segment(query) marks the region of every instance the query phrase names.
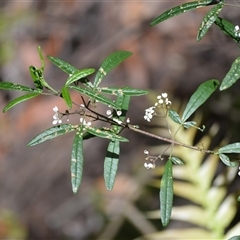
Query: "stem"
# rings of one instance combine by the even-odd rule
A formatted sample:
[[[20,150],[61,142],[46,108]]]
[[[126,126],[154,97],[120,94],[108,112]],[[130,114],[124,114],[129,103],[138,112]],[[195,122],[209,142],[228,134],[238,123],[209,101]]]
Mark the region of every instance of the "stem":
[[[240,8],[240,6],[238,5],[226,3],[223,4],[226,6],[228,6]]]
[[[128,124],[127,126],[129,129],[144,135],[160,140],[170,143],[174,145],[176,145],[187,148],[198,151],[205,153],[211,154],[215,154],[215,152],[210,150],[206,150],[199,147],[194,146],[178,142],[172,139],[170,139],[153,134],[140,129]]]

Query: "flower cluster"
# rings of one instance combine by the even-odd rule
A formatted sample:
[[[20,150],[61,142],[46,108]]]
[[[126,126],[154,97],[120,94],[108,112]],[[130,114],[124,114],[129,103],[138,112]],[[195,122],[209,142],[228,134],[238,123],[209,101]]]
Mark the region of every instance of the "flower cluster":
[[[240,177],[240,165],[239,168],[238,174]]]
[[[62,122],[61,117],[62,117],[58,110],[58,108],[56,105],[53,109],[53,111],[56,113],[53,115],[53,119],[54,119],[52,123],[54,125],[63,123]]]
[[[236,37],[240,37],[240,28],[237,24],[234,29],[235,35]]]
[[[155,113],[155,107],[151,107],[145,110],[145,112],[144,119],[149,122],[150,122],[153,117],[153,116]]]
[[[145,156],[146,154],[145,160],[148,161],[148,160],[152,162],[147,163],[147,162],[144,163],[144,167],[148,169],[154,169],[156,165],[155,164],[156,159],[157,161],[157,157],[153,157],[149,155],[149,151],[145,150],[144,151]]]
[[[170,107],[172,103],[171,102],[168,98],[168,94],[166,93],[162,93],[161,95],[157,96],[157,102],[153,105],[155,106],[150,107],[147,109],[145,111],[144,119],[149,122],[150,122],[154,115],[158,115],[156,113],[157,108],[159,108],[166,109],[166,110]]]
[[[156,107],[160,105],[161,105],[161,107],[165,106],[166,108],[170,106],[171,106],[172,103],[171,102],[170,100],[169,102],[168,95],[167,93],[162,93],[161,95],[157,96],[158,101],[155,103],[155,105]]]

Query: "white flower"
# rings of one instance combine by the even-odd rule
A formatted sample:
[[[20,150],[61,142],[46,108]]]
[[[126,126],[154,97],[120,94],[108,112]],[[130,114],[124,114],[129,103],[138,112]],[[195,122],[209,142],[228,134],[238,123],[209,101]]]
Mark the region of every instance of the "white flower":
[[[87,127],[91,126],[91,122],[86,122],[85,119],[84,120],[81,116],[80,121],[83,125]]]
[[[148,155],[149,153],[149,151],[148,150],[144,150],[144,154]]]
[[[63,123],[62,122],[62,121],[59,117],[58,108],[56,105],[53,109],[53,111],[56,113],[53,115],[53,119],[54,119],[52,123],[54,125]]]
[[[144,166],[145,168],[150,169],[154,169],[155,168],[155,164],[151,163],[146,163],[145,161]]]
[[[237,24],[234,29],[235,33],[236,38],[237,37],[240,37],[240,28]]]
[[[128,123],[130,123],[130,119],[128,117],[126,121]]]
[[[162,97],[165,98],[167,98],[168,94],[166,93],[162,93]]]
[[[165,103],[164,102],[164,100],[163,99],[159,99],[158,103],[161,104]]]
[[[155,114],[155,109],[154,111],[155,107],[151,107],[145,110],[145,112],[144,119],[149,122],[150,122],[153,117],[154,112]]]
[[[120,109],[118,112],[117,110],[117,115],[120,116],[121,116],[122,112]]]
[[[58,107],[56,105],[53,109],[53,110],[56,114],[58,111]]]
[[[111,110],[107,110],[106,113],[109,117],[112,113]]]

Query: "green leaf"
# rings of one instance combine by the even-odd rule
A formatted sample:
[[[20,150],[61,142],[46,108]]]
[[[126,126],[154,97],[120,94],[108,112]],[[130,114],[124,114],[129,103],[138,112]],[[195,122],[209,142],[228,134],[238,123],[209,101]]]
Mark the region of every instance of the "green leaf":
[[[111,191],[114,185],[115,180],[118,167],[119,158],[120,148],[120,142],[118,141],[110,141],[109,146],[108,144],[107,153],[104,162],[104,177],[106,189],[109,191]]]
[[[226,155],[221,153],[220,152],[219,157],[224,164],[230,167],[236,167],[237,165],[237,163],[235,162],[230,161],[229,157]]]
[[[91,127],[87,127],[86,130],[87,132],[92,134],[96,136],[101,138],[105,138],[109,139],[113,141],[128,142],[129,140],[112,132],[108,130],[102,130],[97,128]]]
[[[41,90],[39,89],[34,89],[30,87],[17,84],[15,84],[11,82],[0,82],[0,89],[7,90],[23,91],[28,92],[32,92],[41,93]]]
[[[239,195],[237,201],[240,201],[240,197]]]
[[[170,119],[179,124],[182,124],[179,114],[175,111],[171,109],[169,109],[168,114],[168,115],[170,118]]]
[[[90,75],[95,72],[95,69],[91,68],[87,69],[83,69],[75,71],[72,75],[71,73],[67,80],[65,84],[65,85],[69,85],[76,81],[79,81],[86,84],[87,85],[91,85],[92,87],[92,85],[88,80],[87,82],[85,77]]]
[[[240,41],[240,37],[235,35],[235,25],[228,21],[219,17],[217,17],[216,21],[215,19],[215,24],[227,35],[233,39],[234,41],[238,43]]]
[[[169,158],[165,165],[164,170],[164,171],[161,182],[160,191],[160,211],[162,225],[165,226],[163,227],[167,226],[170,220],[172,208],[173,200],[173,186],[172,167],[172,162]]]
[[[82,132],[82,128],[80,129],[78,129],[74,138],[72,149],[71,160],[71,176],[72,190],[74,194],[76,194],[79,188],[81,182],[83,170],[83,143]]]
[[[220,148],[219,150],[218,148],[218,152],[221,153],[240,153],[240,142],[238,142],[236,143],[230,144]]]
[[[236,236],[234,236],[227,240],[240,240],[240,235]]]
[[[28,143],[28,146],[33,146],[42,143],[46,141],[57,137],[69,132],[75,131],[76,129],[76,125],[67,124],[63,124],[61,125],[55,126],[46,130],[35,137]]]
[[[184,162],[180,159],[176,157],[173,156],[170,158],[172,162],[173,163],[177,165],[184,165]]]
[[[116,51],[108,56],[102,63],[95,77],[94,84],[95,87],[97,87],[101,82],[106,75],[114,68],[127,58],[131,56],[132,54],[131,52],[125,51]]]
[[[50,86],[44,78],[43,75],[43,69],[41,68],[39,69],[33,66],[30,66],[29,68],[31,76],[37,88],[39,88],[41,91],[43,88],[44,87],[51,91],[55,94],[56,94],[57,96],[58,92]]]
[[[87,96],[92,99],[94,99],[94,100],[102,103],[108,106],[112,106],[110,107],[117,109],[120,107],[116,104],[110,99],[101,94],[95,90],[85,88],[81,88],[76,86],[70,85],[69,88],[71,88]]]
[[[43,90],[43,86],[40,80],[40,78],[42,75],[42,73],[39,74],[39,69],[35,68],[37,67],[31,66],[29,68],[30,74],[35,85],[37,89],[39,89],[41,91]]]
[[[240,76],[240,57],[236,58],[232,64],[231,68],[227,74],[224,78],[220,86],[220,91],[224,90],[230,87],[238,80],[239,80]]]
[[[78,69],[66,62],[58,58],[50,56],[48,56],[49,60],[55,65],[59,68],[66,73],[70,75],[76,73],[74,72],[78,71]]]
[[[208,12],[205,16],[200,26],[197,37],[197,41],[200,41],[204,36],[215,21],[217,18],[224,5],[223,3],[219,3]]]
[[[126,95],[133,96],[139,96],[148,94],[148,91],[139,89],[135,89],[128,87],[123,88],[111,87],[105,87],[101,88],[98,88],[98,91],[101,92],[108,94],[120,96]]]
[[[194,121],[189,121],[184,123],[183,122],[183,127],[187,129],[196,125],[196,122]]]
[[[214,79],[213,80],[209,80],[201,84],[198,88],[193,94],[190,99],[183,113],[182,120],[182,122],[184,122],[201,106],[211,95],[217,88],[219,84],[219,81]]]
[[[178,15],[186,12],[189,11],[193,10],[200,7],[204,7],[210,5],[210,2],[211,4],[212,0],[203,0],[201,1],[197,1],[185,3],[183,4],[170,9],[159,15],[159,16],[152,20],[152,21],[150,24],[150,26],[153,26],[168,19]]]
[[[38,46],[38,51],[39,57],[41,61],[42,65],[41,69],[43,70],[41,71],[44,71],[45,65],[45,63],[41,48],[42,47]]]
[[[15,99],[10,102],[4,107],[3,112],[6,112],[7,111],[16,105],[27,100],[31,99],[40,95],[40,93],[29,93],[31,94],[27,94],[19,97]]]
[[[62,89],[62,96],[66,103],[69,109],[73,108],[72,107],[72,102],[70,94],[68,88],[68,86],[64,86]]]

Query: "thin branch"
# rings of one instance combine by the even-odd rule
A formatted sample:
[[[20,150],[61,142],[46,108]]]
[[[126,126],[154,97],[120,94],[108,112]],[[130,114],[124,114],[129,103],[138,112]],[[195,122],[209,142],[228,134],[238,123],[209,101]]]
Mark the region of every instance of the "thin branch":
[[[170,143],[174,145],[182,146],[183,147],[198,151],[205,153],[212,154],[217,154],[214,151],[210,150],[206,150],[199,147],[194,146],[178,142],[172,139],[170,139],[153,134],[140,129],[135,127],[132,125],[128,124],[127,126],[129,129],[144,135],[160,140]]]

